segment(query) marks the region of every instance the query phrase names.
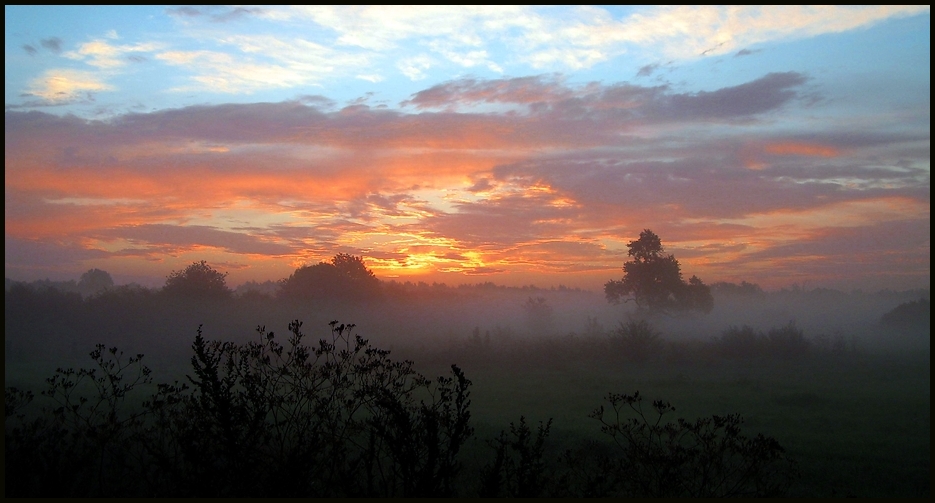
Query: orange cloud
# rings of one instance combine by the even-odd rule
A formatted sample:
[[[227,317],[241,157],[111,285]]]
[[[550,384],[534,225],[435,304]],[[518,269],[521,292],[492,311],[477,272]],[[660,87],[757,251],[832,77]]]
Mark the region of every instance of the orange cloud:
[[[838,264],[861,243],[842,230],[869,229],[899,221],[914,236],[929,226],[928,150],[920,153],[918,136],[891,135],[844,137],[839,131],[810,134],[801,141],[746,128],[750,118],[788,103],[805,76],[778,73],[744,85],[709,93],[677,95],[665,87],[591,85],[576,89],[541,79],[453,84],[421,96],[424,105],[447,112],[404,113],[358,106],[331,113],[295,102],[208,106],[123,116],[106,123],[38,113],[7,113],[5,141],[6,236],[72,245],[61,253],[101,260],[101,254],[149,262],[167,254],[197,261],[199,253],[230,264],[257,264],[254,271],[280,271],[341,252],[364,255],[375,270],[397,276],[410,274],[467,279],[483,274],[498,274],[492,281],[562,275],[588,278],[594,288],[619,275],[628,243],[644,228],[652,228],[684,264],[683,270],[710,282],[725,278],[764,282],[780,269],[792,277],[797,266],[823,262]],[[512,106],[510,112],[458,113],[445,105]],[[881,251],[858,254],[862,264],[885,259]],[[698,124],[722,124],[712,136]],[[858,145],[874,145],[872,163]],[[917,262],[915,247],[898,257]],[[883,154],[900,162],[886,167]],[[840,248],[821,248],[826,239]]]
[[[748,169],[758,171],[769,167],[769,161],[764,157],[771,156],[791,156],[822,157],[826,158],[839,157],[844,153],[835,146],[796,141],[781,141],[763,144],[759,143],[749,143],[740,149],[739,156],[744,166]]]
[[[783,142],[769,144],[765,146],[764,151],[769,154],[780,155],[819,156],[820,157],[837,157],[841,155],[840,150],[832,146],[797,142]]]

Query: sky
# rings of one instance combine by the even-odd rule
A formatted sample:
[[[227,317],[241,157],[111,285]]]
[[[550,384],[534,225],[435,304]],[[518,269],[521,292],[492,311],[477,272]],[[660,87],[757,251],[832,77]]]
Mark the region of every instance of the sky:
[[[685,279],[758,283],[766,289],[799,286],[865,290],[930,288],[930,6],[655,7],[384,7],[125,7],[9,6],[5,6],[5,276],[14,280],[75,279],[91,268],[105,269],[118,281],[161,287],[169,273],[201,260],[228,274],[228,285],[283,279],[299,267],[343,253],[358,255],[383,280],[575,287],[599,291],[610,279],[621,279],[628,243],[650,228],[680,263]]]

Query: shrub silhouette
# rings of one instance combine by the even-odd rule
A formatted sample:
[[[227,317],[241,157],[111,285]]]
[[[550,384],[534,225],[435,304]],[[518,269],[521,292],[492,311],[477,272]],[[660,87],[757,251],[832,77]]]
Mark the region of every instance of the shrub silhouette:
[[[481,486],[479,492],[480,497],[538,497],[547,491],[547,469],[543,457],[543,450],[552,422],[551,418],[545,425],[540,422],[534,441],[532,432],[526,422],[525,417],[521,415],[518,426],[510,423],[510,436],[503,430],[498,437],[488,443],[495,451],[495,458],[492,463],[485,466],[481,473]]]
[[[297,300],[312,300],[329,299],[358,300],[379,297],[381,285],[379,280],[365,265],[362,258],[346,254],[337,254],[330,261],[301,267],[287,278],[281,281],[279,295],[282,298]]]
[[[456,455],[473,432],[469,422],[469,381],[457,366],[452,366],[452,376],[430,380],[412,370],[412,361],[391,361],[386,350],[375,348],[360,336],[352,336],[353,325],[332,323],[332,338],[312,349],[302,345],[301,321],[289,324],[291,334],[285,347],[275,342],[273,333],[258,326],[260,341],[241,345],[204,339],[200,328],[193,344],[192,373],[188,383],[160,384],[150,399],[130,413],[124,402],[134,388],[148,383],[149,370],[140,364],[140,355],[123,364],[116,348],[111,348],[109,361],[101,345],[92,355],[100,369],[58,369],[47,393],[59,406],[29,423],[20,413],[20,425],[7,425],[7,463],[41,475],[7,484],[7,496],[48,494],[54,487],[71,496],[141,495],[150,496],[451,496],[461,466]],[[7,415],[19,413],[27,396],[8,390]],[[88,379],[94,383],[98,397],[89,399],[77,393]],[[64,470],[66,483],[51,480]]]
[[[612,480],[609,492],[618,496],[657,497],[725,497],[778,496],[785,492],[796,473],[796,466],[785,457],[784,450],[776,440],[761,434],[751,438],[740,434],[741,416],[734,414],[701,418],[691,421],[680,418],[673,422],[663,422],[663,416],[676,410],[669,402],[657,400],[652,403],[652,411],[644,411],[642,397],[638,391],[631,395],[610,393],[607,398],[611,406],[611,412],[601,406],[590,414],[600,421],[602,432],[612,437],[623,456],[607,459],[600,465],[611,472],[595,481]]]
[[[283,298],[308,300],[327,297],[331,291],[337,291],[340,281],[339,274],[332,264],[322,262],[318,264],[300,267],[292,274],[281,282],[279,296]]]
[[[787,325],[771,329],[767,334],[768,343],[771,353],[783,358],[791,358],[803,356],[808,353],[811,346],[810,342],[804,337],[802,330],[797,327],[794,321],[790,321]]]
[[[227,273],[221,273],[210,266],[203,260],[190,265],[183,270],[170,272],[162,292],[170,297],[189,298],[206,298],[225,299],[231,297],[232,291],[226,286],[226,279]]]
[[[734,359],[744,359],[756,357],[762,355],[767,341],[763,334],[758,332],[748,325],[744,325],[739,328],[735,326],[731,326],[723,332],[721,336],[714,341],[718,351],[722,355]]]
[[[195,418],[179,422],[177,413],[164,417],[183,440],[184,467],[215,467],[191,479],[190,472],[174,474],[189,481],[185,494],[236,495],[268,494],[272,487],[281,495],[328,496],[448,496],[460,466],[455,456],[472,431],[469,422],[469,382],[457,366],[452,367],[453,377],[431,381],[412,370],[412,361],[397,362],[388,358],[389,351],[373,348],[366,339],[352,335],[353,326],[332,322],[332,340],[319,340],[318,348],[310,349],[302,345],[301,322],[292,321],[287,347],[274,342],[274,334],[258,326],[261,341],[241,346],[218,342],[206,343],[199,333],[193,346],[194,394],[178,395],[179,387],[167,390],[179,397],[184,416]]]
[[[32,394],[14,390],[12,407],[8,388],[6,417],[8,422],[15,415],[14,427],[6,430],[7,496],[106,496],[125,493],[133,483],[132,458],[139,454],[134,432],[141,424],[143,413],[126,410],[125,403],[129,393],[138,386],[150,382],[150,370],[140,363],[142,354],[122,362],[123,353],[114,347],[105,352],[103,344],[89,354],[98,368],[76,370],[59,368],[54,376],[46,380],[49,386],[42,394],[51,398],[55,405],[31,422],[25,422],[25,414],[19,412],[32,401]],[[85,394],[91,389],[90,399]]]
[[[912,301],[900,304],[883,315],[880,321],[885,326],[893,327],[906,330],[916,329],[923,330],[929,329],[930,325],[930,299],[921,298],[917,301]]]
[[[206,340],[200,326],[192,343],[191,372],[186,381],[154,385],[142,354],[127,358],[117,349],[99,345],[90,353],[95,369],[58,369],[43,396],[53,404],[30,418],[31,392],[7,387],[5,401],[6,496],[129,496],[294,497],[455,496],[471,486],[483,496],[765,496],[782,494],[795,471],[776,440],[761,435],[751,438],[741,435],[739,414],[663,423],[662,417],[675,409],[661,400],[652,404],[657,417],[643,412],[641,395],[609,395],[612,415],[603,406],[591,413],[614,442],[590,443],[555,460],[546,456],[551,419],[534,432],[523,418],[488,443],[495,452],[476,480],[464,481],[459,453],[472,436],[469,381],[459,367],[452,364],[450,376],[429,379],[413,370],[413,361],[398,361],[353,332],[355,326],[330,322],[330,335],[307,347],[301,321],[294,320],[284,343],[264,327],[257,326],[257,340],[242,344]],[[635,324],[638,333],[652,333],[651,326]]]
[[[619,347],[625,357],[633,361],[644,362],[658,353],[662,349],[661,333],[655,330],[650,323],[645,320],[634,321],[630,320],[625,324],[621,322],[619,327],[611,334],[611,339],[614,344]]]
[[[86,296],[93,295],[114,287],[114,282],[110,274],[102,270],[94,268],[82,274],[77,285],[79,292]]]

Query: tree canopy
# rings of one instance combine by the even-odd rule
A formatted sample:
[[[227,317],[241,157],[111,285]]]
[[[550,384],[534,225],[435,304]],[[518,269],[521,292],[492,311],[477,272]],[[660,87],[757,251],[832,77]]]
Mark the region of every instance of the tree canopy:
[[[79,291],[85,295],[91,295],[114,287],[114,282],[110,274],[100,269],[94,268],[82,274],[77,285]]]
[[[225,298],[230,297],[232,292],[226,285],[226,279],[227,273],[221,273],[210,266],[204,260],[194,263],[180,271],[173,271],[168,277],[162,292],[168,295],[183,297],[214,298]]]
[[[300,267],[288,278],[282,280],[279,293],[281,297],[296,299],[326,299],[335,298],[347,300],[368,298],[372,298],[378,295],[380,291],[380,281],[365,265],[361,257],[341,253],[334,256],[330,262],[321,262],[317,264]]]
[[[709,287],[694,275],[687,282],[683,281],[679,263],[672,254],[666,254],[660,238],[649,229],[645,229],[637,240],[628,243],[628,256],[633,258],[623,264],[624,277],[620,280],[611,280],[605,284],[605,294],[608,301],[614,303],[634,301],[639,308],[654,312],[671,313],[697,310],[706,313],[713,309],[713,299]]]

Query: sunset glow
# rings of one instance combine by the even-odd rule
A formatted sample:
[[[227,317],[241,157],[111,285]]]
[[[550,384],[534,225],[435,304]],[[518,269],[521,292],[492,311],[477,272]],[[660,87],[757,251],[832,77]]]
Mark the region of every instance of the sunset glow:
[[[595,290],[620,275],[629,242],[651,228],[680,262],[683,273],[706,281],[749,281],[774,289],[797,283],[836,288],[930,288],[930,7],[543,7],[181,7],[6,7],[5,216],[5,276],[14,280],[75,279],[90,268],[106,269],[116,281],[161,286],[170,272],[202,259],[228,274],[229,285],[286,278],[298,267],[345,253],[359,256],[383,280],[580,287]]]

